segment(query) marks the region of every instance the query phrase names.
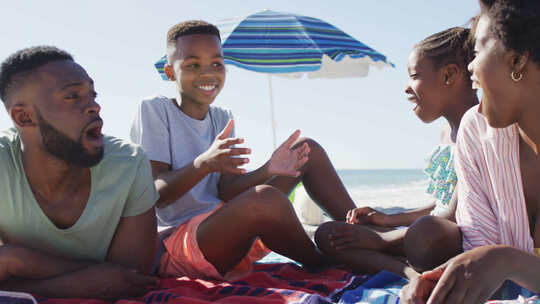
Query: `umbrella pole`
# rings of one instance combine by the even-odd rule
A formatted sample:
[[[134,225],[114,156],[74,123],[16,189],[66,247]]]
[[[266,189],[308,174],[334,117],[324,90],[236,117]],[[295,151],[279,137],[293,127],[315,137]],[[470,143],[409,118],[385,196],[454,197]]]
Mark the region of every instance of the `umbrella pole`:
[[[269,93],[270,103],[271,124],[272,128],[273,136],[273,141],[274,151],[277,147],[276,138],[276,124],[274,114],[273,94],[272,83],[270,74],[268,74]]]

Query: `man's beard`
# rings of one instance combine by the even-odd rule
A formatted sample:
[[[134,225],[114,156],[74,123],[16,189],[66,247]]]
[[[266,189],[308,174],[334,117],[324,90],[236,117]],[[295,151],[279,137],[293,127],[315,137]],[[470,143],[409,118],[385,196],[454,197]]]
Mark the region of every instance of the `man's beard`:
[[[91,154],[86,150],[82,144],[83,132],[81,132],[78,141],[74,141],[55,128],[44,119],[37,108],[35,108],[38,121],[38,125],[42,137],[42,141],[46,151],[69,164],[81,167],[88,168],[98,164],[103,159],[104,153],[104,148],[100,147],[96,153]],[[98,121],[101,121],[101,117],[97,117],[88,124]]]

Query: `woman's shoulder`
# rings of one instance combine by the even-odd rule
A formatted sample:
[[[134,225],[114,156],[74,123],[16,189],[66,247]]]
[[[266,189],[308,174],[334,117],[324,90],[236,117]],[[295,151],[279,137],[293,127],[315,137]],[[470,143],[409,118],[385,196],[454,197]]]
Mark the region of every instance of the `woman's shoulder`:
[[[475,144],[482,141],[490,141],[497,138],[505,140],[510,140],[514,137],[516,125],[514,124],[504,128],[495,128],[490,126],[486,118],[479,111],[479,105],[476,105],[467,111],[464,115],[461,121],[458,133],[458,138],[461,138],[462,144],[466,143]]]
[[[467,111],[463,116],[461,120],[460,125],[457,136],[457,142],[463,144],[482,141],[480,140],[484,138],[490,133],[494,132],[494,129],[490,127],[488,123],[486,118],[479,112],[479,105],[476,105]]]
[[[479,112],[479,105],[476,105],[471,108],[464,114],[462,119],[460,123],[460,129],[462,129],[466,131],[475,130],[485,129],[488,125],[486,118]]]

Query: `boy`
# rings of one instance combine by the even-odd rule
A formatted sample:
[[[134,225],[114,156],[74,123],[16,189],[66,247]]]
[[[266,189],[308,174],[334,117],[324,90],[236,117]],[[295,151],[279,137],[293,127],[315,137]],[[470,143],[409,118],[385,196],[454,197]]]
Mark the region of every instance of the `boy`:
[[[160,195],[157,205],[157,214],[160,227],[175,227],[168,231],[170,235],[164,242],[166,249],[160,260],[159,275],[188,275],[192,277],[209,277],[232,280],[250,272],[252,262],[261,258],[270,251],[265,246],[308,267],[317,267],[327,262],[306,234],[286,196],[299,181],[303,182],[308,192],[333,218],[343,221],[348,210],[355,207],[322,148],[315,141],[299,138],[300,131],[294,132],[273,154],[269,161],[259,169],[249,173],[239,167],[248,162],[249,149],[236,147],[244,141],[234,136],[234,123],[230,112],[211,105],[223,87],[225,75],[219,30],[214,26],[202,21],[187,21],[171,27],[167,36],[168,63],[165,67],[166,76],[177,84],[178,96],[175,100],[160,96],[142,102],[131,131],[132,141],[141,144],[148,154],[151,161],[155,183]]]

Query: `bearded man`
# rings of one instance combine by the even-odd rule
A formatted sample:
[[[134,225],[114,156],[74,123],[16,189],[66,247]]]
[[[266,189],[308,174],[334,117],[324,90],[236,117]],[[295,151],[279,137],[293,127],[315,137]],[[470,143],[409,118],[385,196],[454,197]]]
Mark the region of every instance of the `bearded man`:
[[[155,278],[147,275],[155,252],[156,244],[156,221],[153,207],[158,197],[153,181],[149,161],[139,147],[102,134],[102,121],[93,81],[82,67],[75,62],[70,54],[54,47],[38,46],[18,51],[6,59],[0,67],[0,96],[15,127],[0,133],[0,290],[23,291],[50,297],[94,297],[115,298],[142,294],[148,286],[156,283]]]

